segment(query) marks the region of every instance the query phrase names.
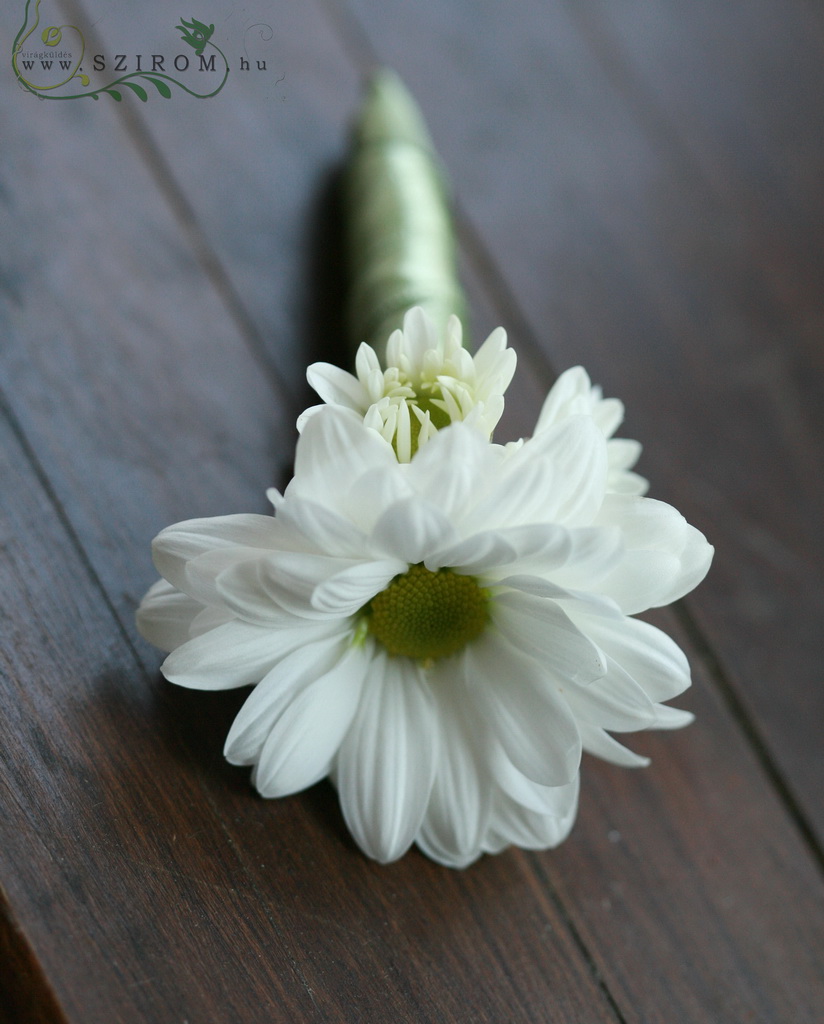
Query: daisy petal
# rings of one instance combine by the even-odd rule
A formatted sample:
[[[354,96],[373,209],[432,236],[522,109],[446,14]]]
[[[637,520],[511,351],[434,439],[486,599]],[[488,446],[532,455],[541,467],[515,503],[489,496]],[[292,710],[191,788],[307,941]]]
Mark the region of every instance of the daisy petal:
[[[427,567],[433,570],[447,566],[463,573],[488,573],[493,570],[499,570],[526,559],[540,559],[542,567],[562,565],[569,557],[572,545],[569,531],[551,524],[526,524],[519,526],[479,532],[439,551],[426,560]]]
[[[622,560],[598,585],[598,589],[612,597],[628,615],[670,603],[694,588],[705,576],[713,556],[713,549],[699,531],[694,528],[671,506],[656,500],[628,494],[608,494],[598,515],[598,522],[607,525],[618,526],[622,531],[627,550]]]
[[[572,686],[565,690],[565,696],[578,721],[590,722],[610,731],[627,732],[650,728],[656,720],[656,706],[637,683],[614,662],[609,661],[607,675],[585,687]]]
[[[491,787],[487,781],[483,767],[484,756],[481,724],[475,721],[471,710],[460,699],[459,689],[452,684],[450,669],[435,668],[432,679],[436,700],[441,756],[429,803],[417,842],[427,855],[438,862],[453,867],[465,867],[480,856],[491,808]],[[437,679],[440,672],[446,677]]]
[[[567,705],[549,678],[539,665],[501,637],[488,635],[467,647],[463,660],[466,689],[512,764],[528,778],[547,786],[563,785],[573,779],[578,770],[581,753],[581,744],[576,723]]]
[[[649,758],[636,754],[621,744],[603,730],[597,726],[585,722],[580,724],[581,737],[584,750],[610,763],[624,767],[646,767],[651,763]]]
[[[366,343],[361,343],[357,349],[355,363],[356,372],[358,377],[361,382],[365,382],[377,375],[382,381],[383,375],[378,357],[374,350]],[[373,400],[370,395],[370,402]]]
[[[302,433],[309,419],[325,407],[325,405],[320,404],[318,405],[309,407],[302,412],[298,417],[296,421],[296,428],[298,433]]]
[[[371,540],[378,550],[391,554],[409,564],[421,563],[429,554],[452,541],[455,531],[449,520],[438,508],[426,501],[412,498],[397,503],[389,507],[375,524]]]
[[[621,618],[622,614],[616,603],[609,598],[591,594],[581,590],[570,590],[537,575],[517,574],[494,581],[494,588],[506,588],[539,598],[562,602],[559,607],[566,612],[570,612],[572,608],[579,608],[583,611],[606,618]],[[580,630],[586,634],[586,630]]]
[[[479,432],[459,423],[438,431],[433,439],[419,450],[409,467],[406,477],[416,493],[437,504],[446,516],[455,521],[463,517],[478,479],[492,473],[499,460],[488,443]]]
[[[215,581],[216,592],[223,604],[237,617],[247,623],[270,629],[275,629],[296,624],[296,617],[275,602],[266,585],[267,576],[264,564],[257,559],[240,562],[220,572]]]
[[[680,554],[681,570],[679,579],[671,584],[669,591],[658,595],[658,606],[670,603],[679,599],[694,589],[706,576],[714,555],[714,549],[700,531],[686,523],[684,544]]]
[[[680,578],[681,564],[677,556],[664,551],[646,550],[634,550],[625,553],[619,565],[597,584],[598,590],[610,597],[626,615],[632,615],[668,603],[673,599],[664,595],[670,592],[675,593],[678,588],[674,584]]]
[[[605,487],[607,466],[606,441],[589,416],[576,416],[549,429],[528,442],[523,451],[529,451],[532,458],[538,452],[551,459],[556,483],[552,504],[545,510],[545,516],[552,521],[573,526],[585,526],[590,524],[602,503]]]
[[[297,500],[283,505],[278,517],[279,521],[291,527],[304,537],[320,552],[333,551],[344,557],[360,557],[366,549],[366,534],[348,519],[336,513],[325,506],[309,500]]]
[[[611,619],[590,615],[577,609],[570,609],[570,613],[582,629],[605,653],[628,673],[654,702],[667,700],[680,694],[690,686],[690,669],[685,655],[675,641],[654,626],[640,620],[627,617]]]
[[[229,610],[223,607],[207,606],[198,613],[193,620],[189,630],[189,639],[193,639],[236,618]]]
[[[507,342],[507,334],[503,328],[499,327],[493,331],[479,348],[473,357],[479,389],[485,394],[489,393],[490,387],[494,386],[496,392],[504,392],[510,384],[516,370],[517,356],[514,350],[506,348]]]
[[[161,666],[161,671],[169,681],[184,687],[207,690],[230,689],[259,682],[283,656],[298,647],[331,631],[328,626],[324,631],[314,623],[305,625],[298,619],[297,625],[273,630],[235,621],[229,622],[189,641],[176,649]],[[339,623],[332,623],[333,627],[340,629]]]
[[[414,493],[405,476],[399,473],[397,463],[389,468],[381,467],[366,472],[359,480],[357,488],[353,488],[346,496],[344,503],[345,514],[350,521],[356,524],[360,530],[368,535],[379,517],[392,505],[412,497]]]
[[[606,438],[611,438],[614,433],[623,421],[625,412],[623,403],[619,399],[613,398],[600,398],[592,410],[593,419]]]
[[[553,582],[565,588],[590,591],[611,569],[619,564],[625,549],[623,534],[617,527],[584,527],[568,530],[569,542],[569,554],[565,564],[556,566],[539,556],[530,559],[530,572],[542,574],[551,573]]]
[[[165,580],[161,579],[154,584],[144,597],[137,611],[136,620],[138,630],[144,638],[162,650],[169,652],[186,642],[190,637],[189,631],[193,621],[203,608],[201,604],[180,591]]]
[[[311,604],[314,609],[329,615],[342,616],[352,615],[358,611],[389,584],[393,578],[407,569],[406,562],[398,559],[386,559],[378,561],[358,563],[325,580],[316,587],[311,597]]]
[[[623,494],[638,496],[643,496],[649,489],[649,481],[635,472],[624,470],[616,470],[610,469],[608,476],[608,491]]]
[[[385,653],[378,653],[369,667],[358,712],[338,754],[336,774],[343,814],[359,846],[370,856],[383,863],[397,859],[409,848],[419,830],[429,800],[438,759],[437,731],[434,726],[433,701],[419,667],[409,659],[396,659],[390,671]]]
[[[345,652],[346,638],[339,634],[309,641],[280,660],[251,692],[235,718],[227,737],[223,753],[230,763],[238,765],[255,764],[275,722],[299,693],[315,680],[322,677],[336,666]]]
[[[620,438],[622,439],[612,439],[608,442],[607,451],[610,470],[629,470],[636,464],[641,454],[642,448],[640,442],[634,440]]]
[[[420,306],[415,306],[404,315],[403,326],[403,338],[405,352],[412,366],[418,367],[422,365],[427,350],[436,348],[438,344],[438,338],[433,321]],[[396,337],[396,344],[400,344],[400,340]]]
[[[502,843],[513,844],[525,849],[543,850],[555,847],[568,836],[576,817],[579,785],[577,776],[568,786],[556,788],[558,807],[556,813],[543,813],[532,810],[500,794],[492,813],[487,841],[496,849]]]
[[[577,781],[560,786],[543,786],[529,779],[514,767],[499,744],[493,740],[489,747],[488,756],[491,771],[498,786],[505,795],[526,808],[540,814],[562,814],[574,803],[577,790]]]
[[[490,474],[491,483],[478,494],[478,484],[475,480],[475,501],[461,519],[464,533],[478,533],[491,528],[512,527],[523,524],[551,522],[546,510],[553,498],[554,476],[548,460],[535,458],[513,469],[507,462],[496,467],[496,471]],[[526,446],[516,450],[513,460]]]
[[[559,606],[555,601],[521,592],[514,591],[497,594],[492,601],[492,617],[497,629],[515,646],[538,659],[558,682],[570,681],[583,684],[591,683],[606,673],[606,661],[602,653]]]
[[[575,366],[563,372],[549,392],[544,402],[537,421],[535,429],[536,434],[544,431],[566,418],[568,403],[581,396],[588,396],[591,389],[590,379],[585,369],[580,366]]]
[[[256,776],[256,787],[263,797],[279,797],[303,790],[328,775],[331,762],[352,722],[357,709],[363,680],[369,666],[369,657],[361,647],[349,647],[335,666],[299,692],[275,721],[261,751]]]
[[[186,563],[200,555],[217,549],[241,547],[268,550],[277,547],[277,533],[273,516],[247,514],[188,520],[166,528],[153,540],[152,551],[155,566],[161,575],[180,590],[186,591]]]
[[[325,403],[342,406],[363,413],[370,404],[369,397],[360,380],[338,367],[324,362],[316,362],[308,367],[306,375],[309,384]]]
[[[693,713],[686,710],[658,704],[656,708],[655,720],[651,723],[650,728],[661,729],[680,729],[690,724],[694,721],[695,717]]]
[[[276,556],[269,550],[265,551],[243,546],[221,547],[201,554],[187,562],[185,570],[185,589],[188,594],[203,604],[212,605],[221,604],[222,596],[218,581],[224,574],[244,563],[258,562],[262,564],[264,560]],[[278,523],[277,528],[283,548],[289,550],[291,539]]]
[[[286,489],[287,500],[293,496],[311,500],[337,511],[354,482],[367,471],[381,466],[397,472],[399,468],[392,447],[355,417],[348,415],[346,410],[327,406],[311,417],[305,425],[296,452],[294,477]]]
[[[361,561],[297,552],[284,552],[260,562],[260,579],[265,591],[278,605],[297,616],[304,618],[312,618],[349,615],[356,611],[388,583],[393,577],[406,568],[406,563],[399,560]]]

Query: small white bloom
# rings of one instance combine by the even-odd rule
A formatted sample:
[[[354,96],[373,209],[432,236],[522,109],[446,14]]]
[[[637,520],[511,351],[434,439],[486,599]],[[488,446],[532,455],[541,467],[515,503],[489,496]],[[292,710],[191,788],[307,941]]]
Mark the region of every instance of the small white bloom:
[[[453,422],[466,421],[478,427],[489,439],[504,410],[503,395],[514,374],[516,359],[514,351],[506,348],[506,332],[497,327],[473,357],[462,345],[462,326],[457,316],[450,317],[444,335],[440,337],[432,321],[419,306],[405,314],[402,330],[394,331],[387,342],[386,369],[382,369],[376,352],[365,343],[358,348],[355,376],[329,363],[315,363],[306,371],[309,383],[325,402],[351,411],[394,446],[399,461],[405,462],[441,428]],[[298,422],[299,430],[322,407],[317,405],[305,411]]]
[[[296,453],[295,476],[282,496],[273,490],[275,517],[242,515],[180,523],[161,532],[154,544],[155,564],[164,578],[147,594],[137,618],[146,638],[172,652],[161,669],[171,682],[203,690],[255,685],[229,732],[224,753],[232,763],[252,766],[255,785],[265,797],[293,794],[329,774],[338,790],[344,816],[360,848],[381,862],[397,859],[415,842],[438,862],[458,867],[513,843],[526,848],[551,848],[567,835],[576,814],[581,749],[624,766],[647,763],[615,740],[609,733],[683,726],[692,716],[661,704],[689,686],[689,668],[681,649],[661,631],[629,616],[683,596],[705,576],[713,552],[704,537],[667,504],[609,489],[608,433],[591,409],[554,412],[549,404],[537,435],[514,448],[490,444],[478,431],[459,421],[436,432],[408,463],[400,463],[389,445],[350,411],[327,407],[307,420]]]
[[[623,421],[624,415],[624,404],[618,399],[613,398],[603,399],[601,386],[592,386],[585,368],[578,366],[569,369],[563,373],[550,391],[544,403],[536,425],[536,434],[574,415],[590,415],[607,440],[608,473],[607,490],[631,494],[645,494],[648,488],[648,480],[631,471],[641,454],[642,446],[638,441],[627,439],[616,439],[612,436]]]

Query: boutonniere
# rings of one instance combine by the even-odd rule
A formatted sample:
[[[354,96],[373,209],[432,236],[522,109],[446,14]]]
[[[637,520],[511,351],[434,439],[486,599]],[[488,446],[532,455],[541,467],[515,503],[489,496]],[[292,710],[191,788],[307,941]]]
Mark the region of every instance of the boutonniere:
[[[690,686],[688,662],[672,639],[634,615],[680,598],[698,584],[709,568],[713,548],[673,507],[645,496],[646,481],[633,471],[641,445],[614,437],[624,414],[619,400],[603,397],[580,366],[564,373],[546,398],[532,437],[503,445],[492,440],[516,361],[500,328],[472,355],[463,344],[462,315],[443,181],[420,115],[398,80],[385,73],[376,78],[358,124],[348,190],[352,256],[352,333],[358,345],[352,372],[324,363],[309,367],[308,378],[323,402],[302,414],[293,478],[283,492],[269,490],[274,515],[236,514],[175,524],[156,537],[152,553],[161,578],[145,597],[137,616],[142,635],[170,653],[161,669],[171,683],[202,690],[253,686],[228,734],[224,755],[234,764],[252,766],[252,782],[265,798],[293,794],[328,776],[337,789],[346,822],[362,851],[383,863],[397,859],[414,843],[442,864],[459,868],[511,844],[532,849],[550,848],[566,838],[576,815],[582,750],[625,767],[646,764],[612,734],[686,725],[692,716],[664,703]]]

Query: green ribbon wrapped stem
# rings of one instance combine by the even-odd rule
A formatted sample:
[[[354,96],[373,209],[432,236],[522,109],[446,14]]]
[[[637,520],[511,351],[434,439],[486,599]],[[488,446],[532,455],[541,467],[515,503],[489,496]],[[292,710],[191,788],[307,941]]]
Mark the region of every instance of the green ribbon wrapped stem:
[[[355,128],[353,150],[347,176],[347,200],[350,283],[349,332],[354,349],[363,341],[371,343],[384,363],[386,343],[391,332],[401,326],[404,313],[413,306],[422,306],[441,331],[453,312],[464,321],[466,305],[457,277],[454,236],[448,205],[445,181],[423,118],[413,99],[394,73],[384,70],[374,76]]]

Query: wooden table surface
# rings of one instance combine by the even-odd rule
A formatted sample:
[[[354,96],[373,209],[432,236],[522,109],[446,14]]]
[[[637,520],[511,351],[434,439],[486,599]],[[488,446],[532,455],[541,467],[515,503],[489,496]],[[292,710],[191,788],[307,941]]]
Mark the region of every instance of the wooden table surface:
[[[513,4],[440,0],[199,0],[189,13],[157,0],[87,0],[59,12],[108,54],[181,44],[172,27],[180,13],[214,24],[232,64],[252,39],[266,71],[232,74],[219,95],[40,102],[17,87],[8,59],[25,3],[4,5],[0,102],[0,408],[1,939],[7,1021],[83,1024],[262,1024],[270,1022],[552,1022],[556,1024],[820,1024],[824,1019],[822,575],[824,385],[824,8],[808,1],[517,0]],[[396,67],[421,104],[453,184],[475,337],[503,323],[520,358],[500,439],[529,434],[543,394],[559,371],[578,362],[629,410],[623,435],[641,439],[652,496],[674,503],[718,548],[710,576],[685,602],[651,617],[688,651],[695,685],[678,703],[697,713],[688,730],[631,737],[653,766],[632,772],[584,758],[581,816],[565,845],[547,853],[504,852],[461,872],[436,866],[415,851],[386,868],[364,859],[347,835],[328,783],[289,799],[265,802],[221,756],[223,738],[244,695],[182,692],[159,677],[160,654],[136,635],[133,610],[154,576],[148,544],[161,527],[184,518],[267,509],[264,488],[287,480],[298,412],[311,401],[303,371],[317,357],[342,360],[343,265],[337,176],[365,76],[379,62]]]

